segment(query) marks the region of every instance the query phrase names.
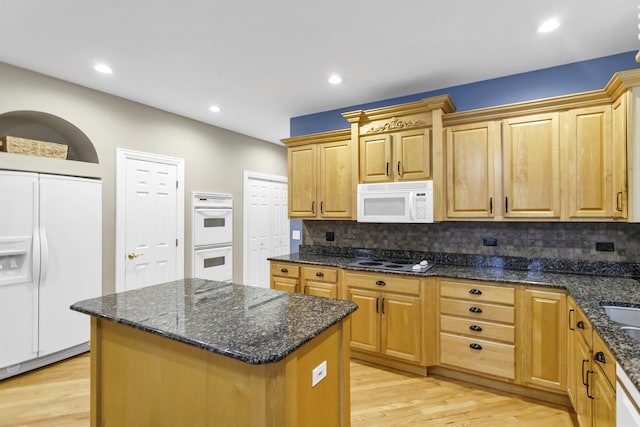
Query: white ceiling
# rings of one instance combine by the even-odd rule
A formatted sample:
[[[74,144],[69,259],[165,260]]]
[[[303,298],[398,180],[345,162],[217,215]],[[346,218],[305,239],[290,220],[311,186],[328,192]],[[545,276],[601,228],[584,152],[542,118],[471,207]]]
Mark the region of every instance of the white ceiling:
[[[0,0],[0,62],[8,63],[272,142],[289,136],[289,118],[307,114],[574,62],[638,49],[638,0],[398,0],[394,1],[372,0],[224,0]],[[562,25],[554,33],[542,34],[535,32],[542,21],[554,16]],[[100,75],[91,68],[98,62],[106,62],[114,69],[113,75]],[[345,81],[337,87],[326,82],[332,72],[341,74]],[[223,109],[215,114],[207,110],[214,103]]]

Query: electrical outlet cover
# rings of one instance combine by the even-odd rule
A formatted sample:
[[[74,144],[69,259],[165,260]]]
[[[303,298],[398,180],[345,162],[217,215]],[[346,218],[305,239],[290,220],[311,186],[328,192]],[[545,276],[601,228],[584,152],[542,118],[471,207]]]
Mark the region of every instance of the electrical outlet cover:
[[[327,364],[326,360],[325,360],[312,370],[312,387],[315,387],[320,381],[326,377],[327,373]]]

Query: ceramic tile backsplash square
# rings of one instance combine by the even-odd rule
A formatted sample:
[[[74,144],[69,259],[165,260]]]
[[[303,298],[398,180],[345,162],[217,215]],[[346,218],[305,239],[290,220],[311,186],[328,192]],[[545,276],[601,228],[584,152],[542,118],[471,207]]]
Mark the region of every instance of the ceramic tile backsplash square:
[[[612,223],[572,223],[448,222],[432,224],[382,224],[360,223],[349,221],[303,221],[303,245],[309,245],[400,250],[484,255],[489,256],[505,256],[611,262],[640,262],[640,224]],[[615,250],[610,252],[595,251],[595,242],[612,242]],[[497,238],[497,246],[483,246],[483,238]],[[336,240],[330,242],[325,240],[326,231],[334,231]]]

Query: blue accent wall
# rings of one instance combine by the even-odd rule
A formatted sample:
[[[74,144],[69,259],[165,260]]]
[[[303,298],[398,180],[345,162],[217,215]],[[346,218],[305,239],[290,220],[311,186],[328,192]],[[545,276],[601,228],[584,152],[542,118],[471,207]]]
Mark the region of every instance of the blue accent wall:
[[[452,99],[456,107],[456,111],[463,111],[587,91],[602,89],[616,72],[640,67],[635,61],[635,51],[518,74],[482,81],[365,104],[344,107],[334,110],[290,118],[290,137],[320,132],[349,128],[349,123],[341,116],[342,112],[375,108],[415,101],[442,94],[448,94]]]
[[[290,237],[289,235],[290,243],[290,253],[295,253],[299,252],[299,247],[302,242],[302,220],[290,220]],[[300,230],[300,240],[294,240],[292,237],[294,230]]]

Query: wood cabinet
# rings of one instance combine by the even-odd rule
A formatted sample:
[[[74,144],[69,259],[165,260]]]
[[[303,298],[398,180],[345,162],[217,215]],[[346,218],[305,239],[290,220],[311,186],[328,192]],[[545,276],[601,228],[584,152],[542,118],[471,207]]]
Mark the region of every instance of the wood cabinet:
[[[502,122],[504,215],[508,218],[560,218],[560,135],[559,117],[558,113],[547,113],[507,119]]]
[[[422,359],[422,318],[421,285],[420,279],[381,273],[364,273],[348,272],[344,275],[347,286],[347,298],[354,302],[358,305],[358,310],[352,315],[351,328],[351,348],[392,358],[415,363],[420,363]]]
[[[300,282],[299,278],[300,274],[300,265],[293,263],[270,261],[270,288],[290,292],[299,292]]]
[[[525,289],[524,294],[524,356],[524,381],[528,386],[556,391],[565,393],[567,388],[566,380],[567,340],[567,311],[566,294],[562,291],[535,289]]]
[[[338,298],[339,294],[338,281],[339,276],[337,268],[326,267],[322,266],[303,266],[301,276],[301,292],[308,295],[312,295],[330,298]]]
[[[568,386],[569,396],[577,415],[578,422],[581,427],[600,427],[616,425],[616,363],[613,356],[596,331],[594,331],[590,323],[582,311],[576,305],[572,298],[569,298],[569,334],[568,381],[573,383]]]
[[[516,293],[514,286],[494,286],[483,282],[446,279],[440,279],[440,309],[439,360],[442,365],[476,373],[482,375],[488,375],[514,381],[516,377],[515,316]]]
[[[501,188],[498,181],[501,176],[499,154],[500,156],[500,130],[498,122],[479,122],[481,123],[453,126],[446,129],[446,148],[447,176],[446,197],[447,208],[446,213],[448,219],[488,218],[494,218],[502,205],[500,200]]]
[[[612,175],[611,122],[611,105],[574,109],[563,113],[563,119],[565,123],[565,130],[562,141],[562,147],[564,151],[563,169],[567,179],[566,187],[568,212],[565,216],[570,219],[581,218],[612,218],[612,198],[611,179]]]
[[[366,135],[360,137],[360,182],[365,183],[400,181],[427,180],[432,178],[431,165],[431,146],[430,129],[419,128],[410,130],[384,134]]]
[[[349,131],[337,131],[282,140],[288,149],[289,218],[312,219],[352,219],[354,212],[355,200],[354,195],[353,164],[354,160],[351,145]]]
[[[617,219],[628,219],[628,211],[627,202],[628,198],[627,153],[627,111],[628,93],[624,93],[612,104],[612,154],[613,158],[612,183],[612,209],[613,217]]]

